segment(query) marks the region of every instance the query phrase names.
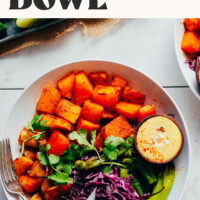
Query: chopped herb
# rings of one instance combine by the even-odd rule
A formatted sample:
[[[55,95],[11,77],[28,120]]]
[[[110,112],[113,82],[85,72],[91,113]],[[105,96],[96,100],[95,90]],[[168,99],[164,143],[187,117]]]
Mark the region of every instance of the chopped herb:
[[[45,126],[46,122],[46,121],[41,120],[43,116],[44,115],[35,115],[31,121],[29,122],[28,123],[27,128],[32,132],[33,132],[37,133],[39,132],[34,130],[38,130],[40,131],[39,133],[42,132],[44,132],[48,130],[49,128],[46,124]]]
[[[53,180],[55,184],[60,185],[66,185],[67,183],[71,183],[74,181],[70,178],[69,177],[67,173],[60,173],[56,172],[55,174],[52,174],[48,176],[48,179],[52,180],[52,182]]]
[[[23,141],[22,146],[21,152],[21,156],[23,156],[25,145],[26,142],[32,139],[38,140],[46,135],[42,134],[44,133],[42,132],[40,133],[39,133],[30,137]]]
[[[99,158],[99,160],[101,159],[99,153],[95,147],[94,144],[96,137],[96,131],[92,131],[91,134],[91,144],[87,139],[87,131],[81,128],[78,130],[78,134],[76,131],[71,132],[69,135],[70,140],[77,140],[77,142],[81,145],[83,145],[87,147],[87,150],[92,150],[96,151],[97,154]]]

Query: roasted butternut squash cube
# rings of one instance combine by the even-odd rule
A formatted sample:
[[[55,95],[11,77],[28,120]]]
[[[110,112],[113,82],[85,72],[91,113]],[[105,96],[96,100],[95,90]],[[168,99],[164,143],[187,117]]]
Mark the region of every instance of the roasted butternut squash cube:
[[[193,31],[197,31],[200,27],[200,19],[198,18],[185,18],[184,21],[184,25],[186,30]]]
[[[72,100],[75,104],[80,105],[82,105],[83,104],[85,100],[90,99],[91,95],[92,95],[93,87],[92,83],[90,81],[85,73],[86,72],[80,72],[75,75],[75,79],[74,92]]]
[[[17,175],[20,176],[18,175],[22,175],[33,165],[33,161],[27,157],[21,156],[23,157],[20,157],[14,160],[13,162],[13,166],[15,170]]]
[[[39,178],[47,176],[46,175],[46,171],[44,166],[42,166],[38,160],[36,160],[31,167],[29,171],[29,176],[32,177],[39,177]]]
[[[54,88],[50,87],[44,87],[40,98],[37,105],[37,111],[53,114],[54,114],[55,110],[55,109],[61,98],[61,94],[60,91]]]
[[[46,125],[50,128],[53,129],[59,129],[63,130],[72,131],[74,128],[74,126],[68,121],[61,118],[57,117],[53,115],[48,114],[44,114],[41,120],[45,123],[43,124]]]
[[[102,114],[102,119],[112,119],[118,116],[117,115],[117,114],[108,110],[105,110],[105,108]]]
[[[71,184],[70,183],[65,186],[60,185],[62,186],[54,186],[48,189],[44,194],[44,196],[45,200],[53,200],[60,194],[64,192],[68,192],[71,188]]]
[[[68,121],[73,124],[75,124],[80,115],[81,111],[81,107],[65,99],[61,99],[61,100],[57,106],[56,111],[56,115]]]
[[[97,130],[101,127],[99,126],[101,125],[93,123],[81,118],[78,120],[78,121],[76,129],[77,129],[77,131],[81,128],[85,129],[88,133],[89,135],[92,130]]]
[[[48,143],[51,147],[49,151],[47,152],[50,154],[54,154],[58,156],[62,156],[60,155],[66,150],[67,150],[70,144],[70,143],[66,136],[59,131],[58,130],[54,130],[51,135],[48,141]]]
[[[125,87],[126,87],[128,83],[126,80],[119,76],[115,76],[112,81],[111,86],[113,86],[120,87],[123,91]]]
[[[199,52],[200,48],[199,41],[197,34],[195,32],[187,31],[186,31],[183,36],[181,47],[183,51],[187,54],[193,54]]]
[[[89,74],[89,78],[92,83],[94,86],[99,85],[107,86],[108,84],[108,80],[107,73],[105,72],[94,72]]]
[[[81,112],[81,117],[91,122],[98,123],[101,118],[103,111],[104,111],[104,107],[91,101],[92,100],[86,100],[83,105]]]
[[[97,85],[94,89],[92,96],[92,100],[97,103],[101,105],[105,108],[112,111],[114,110],[117,103],[119,102],[121,93],[121,89],[120,87],[108,86]]]
[[[139,109],[142,107],[141,105],[127,102],[123,101],[119,102],[116,106],[116,109],[115,109],[118,114],[123,116],[127,119],[132,121],[136,119]]]
[[[66,98],[71,99],[72,97],[73,91],[75,80],[75,74],[72,72],[62,79],[58,81],[58,87],[61,92],[62,96]]]
[[[23,156],[28,158],[32,160],[35,160],[36,158],[36,151],[33,151],[35,150],[25,148],[24,151]]]
[[[136,90],[128,86],[126,86],[122,94],[122,100],[125,101],[137,104],[139,104],[143,105],[145,100],[145,96],[143,94]]]
[[[18,141],[21,146],[23,142],[27,139],[33,136],[34,135],[36,135],[30,131],[26,128],[24,127],[20,133]],[[37,148],[39,147],[39,145],[38,141],[34,139],[32,139],[28,140],[26,143],[25,141],[25,145],[26,147]]]
[[[33,192],[39,188],[43,181],[43,178],[34,178],[27,175],[22,175],[18,177],[18,180],[23,190],[28,193],[32,193]]]
[[[131,126],[123,116],[118,116],[118,117],[114,119],[102,128],[101,131],[102,134],[105,139],[110,136],[112,135],[116,137],[121,137],[125,139],[126,138],[132,134],[134,133],[132,126]]]
[[[98,150],[102,150],[100,149],[103,148],[104,144],[104,138],[102,134],[102,132],[101,132],[97,135],[94,145]]]
[[[45,179],[41,185],[41,189],[42,193],[45,193],[47,190],[48,189],[51,187],[50,183],[48,179]]]
[[[42,181],[41,189],[42,193],[44,193],[51,187],[50,183],[48,179],[44,179],[43,183]]]
[[[152,115],[156,114],[155,106],[151,104],[149,105],[147,105],[139,109],[137,116],[137,121],[140,122],[147,117]]]
[[[32,196],[29,200],[43,200],[40,194],[38,193],[36,193],[36,194]]]

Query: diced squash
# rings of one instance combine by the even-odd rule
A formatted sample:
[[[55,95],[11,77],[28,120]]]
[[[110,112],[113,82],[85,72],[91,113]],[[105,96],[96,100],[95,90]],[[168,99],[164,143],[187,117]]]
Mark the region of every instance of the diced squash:
[[[108,110],[105,110],[105,108],[102,114],[102,119],[112,119],[118,116],[117,115],[117,114]]]
[[[80,105],[82,105],[85,100],[90,99],[91,95],[92,95],[93,87],[92,83],[90,81],[85,73],[86,72],[80,72],[75,75],[75,81],[74,92],[72,100],[75,104]]]
[[[116,106],[116,111],[118,114],[123,116],[129,120],[135,120],[137,116],[139,110],[142,106],[138,104],[131,103],[123,101],[119,102]]]
[[[61,155],[65,150],[67,150],[70,144],[70,143],[66,136],[61,133],[60,131],[56,130],[54,130],[51,135],[48,141],[48,143],[51,147],[49,151],[47,152],[50,154],[54,154],[58,156],[62,156]]]
[[[105,108],[112,111],[114,110],[117,103],[119,102],[121,93],[121,89],[120,87],[108,86],[97,85],[94,89],[92,96],[93,101],[101,105]]]
[[[155,106],[151,104],[149,105],[147,105],[139,109],[137,116],[137,121],[140,122],[145,118],[152,115],[156,114]]]
[[[99,126],[101,125],[93,123],[81,118],[78,120],[78,121],[76,129],[77,129],[77,131],[81,128],[85,129],[89,134],[92,130],[97,130],[101,127]]]
[[[31,193],[35,191],[35,190],[39,188],[43,181],[43,178],[34,178],[27,175],[22,175],[18,177],[19,182],[23,190],[27,192],[27,193]]]
[[[51,187],[45,191],[44,195],[44,199],[47,200],[54,200],[56,197],[58,195],[62,192],[59,187],[60,186],[55,186]]]
[[[32,177],[39,177],[39,178],[47,176],[46,175],[46,171],[44,166],[42,166],[38,160],[36,160],[31,167],[29,171],[29,176]]]
[[[106,72],[94,72],[89,74],[89,78],[92,83],[94,86],[99,85],[107,86],[108,84],[108,78]]]
[[[21,156],[23,157],[20,157],[14,160],[13,162],[13,166],[15,170],[17,175],[20,176],[18,175],[22,175],[33,165],[33,161],[27,157]]]
[[[24,151],[23,156],[28,158],[32,160],[35,160],[36,158],[36,151],[33,151],[35,150],[25,148]]]
[[[54,186],[48,189],[44,194],[44,196],[45,200],[53,200],[60,194],[64,192],[68,192],[71,188],[71,184],[70,183],[65,186]]]
[[[101,129],[102,134],[105,139],[110,136],[112,135],[116,137],[121,137],[125,139],[126,138],[132,134],[134,133],[132,132],[134,132],[132,127],[126,120],[123,116],[119,116],[110,122],[105,126]]]
[[[72,98],[73,91],[75,80],[75,74],[72,72],[62,79],[58,81],[58,88],[60,89],[62,96],[67,98],[70,99]]]
[[[21,146],[23,142],[27,139],[33,136],[34,135],[36,135],[30,131],[26,128],[24,127],[20,133],[18,141]],[[32,139],[28,140],[26,143],[25,141],[25,145],[26,147],[37,148],[39,147],[39,145],[38,141],[34,139]]]
[[[42,193],[44,193],[51,187],[50,183],[48,179],[45,179],[41,185],[41,189]]]
[[[32,196],[29,200],[43,200],[40,194],[38,193],[36,193],[36,194]]]
[[[53,114],[54,114],[55,110],[55,109],[61,98],[61,94],[60,91],[54,88],[50,87],[44,87],[40,98],[37,105],[37,111]]]
[[[126,86],[122,94],[122,99],[123,101],[127,101],[129,102],[143,105],[145,100],[145,96],[143,94],[136,90],[128,86]]]
[[[200,49],[198,36],[197,35],[195,32],[187,31],[186,31],[183,36],[181,47],[184,52],[188,54],[193,54],[199,52]]]
[[[68,121],[61,118],[57,117],[53,115],[48,114],[44,114],[41,120],[46,123],[43,124],[46,125],[50,128],[53,129],[59,129],[63,130],[72,131],[74,128],[74,126],[69,122]]]
[[[69,183],[65,185],[62,185],[58,186],[62,189],[61,190],[66,192],[70,190],[72,189],[70,188],[72,188],[70,183]]]
[[[62,118],[68,121],[73,124],[75,124],[80,115],[81,109],[81,107],[77,105],[76,105],[69,101],[65,99],[61,99],[61,100],[57,106],[56,111],[56,115],[57,115]]]
[[[184,25],[186,30],[193,31],[197,31],[200,27],[200,19],[198,18],[185,18],[184,21]]]
[[[103,149],[104,143],[104,138],[102,134],[102,132],[101,132],[97,135],[94,145],[99,151],[102,147]]]
[[[103,111],[104,111],[104,107],[91,101],[92,100],[86,100],[83,105],[81,112],[81,117],[91,122],[98,123],[101,118]]]
[[[124,89],[127,85],[128,82],[126,80],[119,76],[115,76],[112,81],[111,86],[113,86],[120,87],[123,91]]]

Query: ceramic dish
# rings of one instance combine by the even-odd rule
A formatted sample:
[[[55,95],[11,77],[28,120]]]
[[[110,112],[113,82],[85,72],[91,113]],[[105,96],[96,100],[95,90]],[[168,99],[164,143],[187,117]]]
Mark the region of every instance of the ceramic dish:
[[[185,19],[177,19],[175,23],[174,37],[174,41],[175,49],[176,54],[180,69],[187,83],[192,91],[196,97],[200,100],[200,92],[199,87],[197,83],[196,77],[196,73],[192,70],[190,69],[188,64],[184,62],[187,60],[187,59],[184,53],[181,49],[181,44],[184,32],[185,32],[185,27],[184,29],[183,20]]]
[[[133,68],[128,67],[124,65],[110,62],[100,61],[82,61],[84,62],[79,62],[65,65],[65,66],[58,67],[44,74],[34,81],[23,93],[17,101],[8,117],[7,122],[3,130],[4,136],[11,138],[11,146],[14,159],[19,155],[19,146],[17,142],[20,130],[27,124],[27,120],[32,118],[35,111],[36,103],[41,94],[43,87],[47,85],[53,86],[55,87],[58,80],[67,74],[72,71],[79,71],[83,70],[86,72],[90,72],[102,70],[107,72],[110,77],[116,74],[119,74],[126,79],[129,83],[129,85],[140,91],[147,96],[145,104],[152,103],[156,106],[157,111],[162,114],[163,113],[174,114],[177,121],[183,130],[184,142],[184,146],[181,153],[175,161],[176,169],[176,176],[174,184],[172,189],[169,195],[168,200],[179,200],[183,195],[184,190],[187,182],[190,169],[190,140],[186,125],[184,120],[180,111],[175,103],[161,87],[147,76]],[[15,198],[6,193],[7,198],[10,200],[15,199]]]

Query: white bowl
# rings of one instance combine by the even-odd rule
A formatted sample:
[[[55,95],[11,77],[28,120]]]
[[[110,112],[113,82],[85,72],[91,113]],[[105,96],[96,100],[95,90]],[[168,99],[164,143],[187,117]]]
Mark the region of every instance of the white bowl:
[[[181,48],[181,44],[183,36],[185,31],[183,23],[184,19],[177,19],[175,23],[174,34],[174,40],[175,50],[176,54],[180,69],[187,83],[192,91],[196,97],[200,100],[200,90],[196,80],[196,75],[195,71],[191,70],[187,64],[185,62],[187,59],[184,53]]]
[[[87,72],[97,71],[101,70],[107,72],[110,77],[117,74],[123,77],[128,80],[129,84],[140,91],[146,95],[146,99],[145,104],[150,103],[155,104],[158,113],[164,113],[168,114],[171,113],[175,114],[175,118],[182,128],[184,137],[184,145],[181,153],[175,161],[176,169],[176,176],[174,184],[169,196],[167,200],[179,200],[182,196],[188,180],[189,171],[190,167],[190,140],[187,128],[184,120],[180,111],[175,103],[159,85],[152,80],[147,76],[140,72],[135,69],[119,64],[110,62],[100,61],[84,61],[70,64],[60,67],[54,69],[46,73],[37,79],[28,87],[19,98],[15,104],[7,120],[7,122],[2,132],[5,133],[5,137],[9,137],[11,140],[11,145],[12,151],[14,158],[19,156],[19,146],[17,141],[20,131],[27,123],[32,117],[35,111],[36,102],[40,96],[43,87],[46,85],[56,86],[57,81],[71,71],[78,71],[83,70]],[[6,192],[8,199],[15,199]]]

